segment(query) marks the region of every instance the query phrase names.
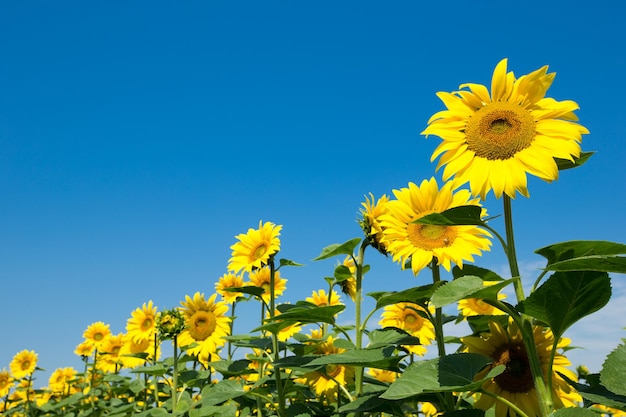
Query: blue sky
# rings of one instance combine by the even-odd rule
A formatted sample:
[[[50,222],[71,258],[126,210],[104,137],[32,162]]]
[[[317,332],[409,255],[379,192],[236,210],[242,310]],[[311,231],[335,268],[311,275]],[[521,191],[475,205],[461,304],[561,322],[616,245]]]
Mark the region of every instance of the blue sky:
[[[283,224],[281,256],[307,265],[281,271],[288,280],[284,301],[297,301],[326,286],[322,277],[331,275],[336,261],[312,262],[324,246],[362,235],[355,220],[364,195],[371,192],[377,196],[436,175],[430,155],[440,139],[419,136],[430,116],[444,107],[434,93],[453,90],[466,81],[488,84],[494,67],[505,56],[517,76],[547,65],[558,74],[548,94],[558,100],[573,99],[580,105],[579,118],[592,134],[584,136],[583,149],[598,152],[582,169],[564,172],[558,182],[548,184],[534,178],[529,180],[531,198],[518,197],[513,204],[520,261],[530,283],[542,265],[534,250],[559,241],[585,238],[624,242],[624,139],[626,57],[618,52],[626,41],[626,30],[619,14],[602,2],[526,2],[523,8],[498,2],[225,2],[151,2],[5,1],[0,8],[0,314],[0,368],[7,366],[16,352],[31,348],[39,354],[40,386],[56,367],[82,365],[73,352],[87,326],[97,320],[109,323],[114,333],[122,332],[131,311],[151,299],[161,309],[177,306],[185,297],[198,291],[210,294],[226,267],[234,237],[263,220]],[[614,298],[601,312],[583,321],[568,333],[578,347],[569,357],[598,371],[604,356],[626,336],[626,286],[622,275],[613,278]],[[416,278],[372,250],[367,256],[373,270],[366,276],[365,291],[398,290],[429,282],[426,273]],[[477,260],[478,265],[504,272],[503,254],[495,244],[492,252]],[[490,199],[485,203],[491,214],[501,214],[501,201]]]

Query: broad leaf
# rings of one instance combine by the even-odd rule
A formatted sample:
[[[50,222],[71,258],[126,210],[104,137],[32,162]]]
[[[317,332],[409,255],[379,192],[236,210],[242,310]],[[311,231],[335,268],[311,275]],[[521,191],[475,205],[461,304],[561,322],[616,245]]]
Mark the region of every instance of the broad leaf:
[[[573,324],[582,318],[600,309],[609,301],[611,294],[610,278],[607,273],[594,271],[570,271],[568,272],[556,272],[542,285],[519,305],[520,311],[538,319],[550,326],[557,339]]]
[[[203,406],[211,406],[216,405],[240,396],[245,395],[245,392],[242,383],[237,380],[222,380],[213,385],[209,385],[202,389],[201,393]]]
[[[547,270],[558,271],[598,271],[620,273],[626,273],[626,256],[595,255],[580,257],[553,263],[546,267]]]
[[[610,391],[619,395],[626,396],[626,345],[621,345],[608,355],[603,364],[600,374],[600,382]]]
[[[437,283],[412,288],[398,292],[376,292],[367,294],[376,300],[376,309],[382,308],[388,305],[391,305],[403,302],[408,302],[423,305],[428,301],[433,294],[436,288],[443,284],[443,280]]]
[[[465,206],[454,207],[439,213],[434,213],[424,216],[412,222],[416,224],[429,225],[486,225],[481,219],[482,208],[474,205],[467,205]]]
[[[568,241],[547,246],[535,251],[538,254],[546,258],[548,262],[548,266],[554,263],[571,259],[590,256],[599,255],[615,256],[616,255],[626,255],[626,245],[607,241]]]
[[[395,347],[389,346],[387,347],[372,349],[359,349],[349,350],[341,353],[324,355],[309,362],[308,366],[315,367],[323,366],[332,364],[335,365],[356,365],[364,367],[373,367],[381,369],[397,370],[397,364],[403,357],[395,354]]]
[[[581,152],[579,158],[573,157],[574,161],[573,162],[567,159],[558,158],[554,158],[557,165],[558,170],[565,170],[575,168],[581,166],[589,160],[589,158],[596,152]]]
[[[502,365],[491,369],[481,380],[474,380],[477,373],[491,362],[490,358],[479,354],[467,353],[459,353],[424,361],[416,362],[410,365],[400,377],[394,382],[380,398],[397,400],[411,397],[426,392],[439,392],[454,391],[459,392],[470,391],[478,388],[486,381],[498,375],[506,369]]]
[[[626,410],[626,396],[620,396],[608,390],[607,388],[600,384],[600,374],[591,374],[586,377],[586,379],[589,385],[582,384],[571,380],[564,375],[560,374],[569,384],[573,386],[584,399],[597,404],[602,404],[607,406]]]
[[[291,260],[285,259],[281,259],[279,260],[279,264],[282,268],[282,266],[304,266],[303,264],[297,263]]]
[[[368,412],[368,415],[406,415],[405,409],[403,411],[402,405],[398,402],[381,399],[379,396],[383,391],[375,391],[367,393],[340,407],[338,411],[343,415],[359,412]]]
[[[393,345],[395,346],[400,345],[417,345],[421,344],[419,338],[411,335],[407,332],[401,329],[395,328],[385,328],[371,331],[368,335],[369,341],[368,348],[383,347]]]
[[[459,301],[466,298],[478,298],[495,301],[498,299],[498,292],[503,288],[510,284],[513,280],[503,281],[486,287],[482,278],[470,275],[464,275],[437,288],[431,299],[432,303],[437,307],[442,307]]]
[[[562,408],[555,411],[549,417],[598,417],[597,413],[589,409],[585,408],[573,407],[568,408]]]
[[[456,265],[452,270],[453,277],[456,279],[462,276],[471,275],[479,277],[485,281],[501,281],[505,280],[501,276],[494,272],[490,270],[473,265],[469,264],[462,267],[464,268],[460,268]]]
[[[319,256],[313,259],[314,261],[326,259],[339,255],[352,255],[354,252],[354,250],[361,240],[361,238],[355,238],[350,240],[349,240],[342,244],[333,244],[328,246],[324,248]]]

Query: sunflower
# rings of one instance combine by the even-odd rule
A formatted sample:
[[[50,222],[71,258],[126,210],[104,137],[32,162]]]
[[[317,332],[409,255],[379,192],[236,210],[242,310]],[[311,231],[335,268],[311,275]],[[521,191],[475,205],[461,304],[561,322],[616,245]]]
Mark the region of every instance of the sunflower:
[[[77,345],[74,351],[75,354],[82,357],[82,358],[86,358],[92,355],[95,349],[93,345],[93,344],[86,340]]]
[[[106,338],[111,335],[110,326],[100,321],[93,323],[87,327],[83,334],[84,339],[94,347],[94,348],[99,349],[101,345],[105,342]]]
[[[250,281],[249,285],[263,288],[264,292],[261,297],[265,303],[269,303],[270,299],[270,268],[265,267],[250,273],[249,277]],[[276,298],[282,294],[286,288],[286,279],[281,278],[280,271],[276,270],[274,273],[274,294]]]
[[[58,394],[63,395],[78,392],[78,388],[74,383],[77,376],[77,372],[74,368],[70,367],[66,367],[64,368],[57,368],[50,376],[48,386],[50,391],[54,394]]]
[[[338,390],[338,385],[345,386],[354,381],[354,367],[334,364],[328,364],[325,368],[307,373],[302,376],[302,381],[310,386],[315,392],[318,397],[335,398]],[[341,353],[346,350],[334,346],[334,339],[330,335],[326,341],[317,345],[313,353],[319,355],[324,355]]]
[[[279,237],[282,226],[269,222],[264,223],[260,220],[258,229],[254,229],[250,228],[246,234],[241,234],[237,236],[238,242],[231,246],[232,252],[232,256],[229,261],[228,269],[234,273],[238,273],[242,270],[249,272],[262,267],[267,264],[271,256],[275,255],[280,249],[280,241]]]
[[[365,200],[360,211],[361,217],[359,223],[364,232],[366,237],[371,245],[380,252],[386,255],[387,251],[384,242],[382,241],[383,235],[383,228],[380,222],[380,217],[387,212],[386,204],[389,200],[388,196],[384,195],[377,201],[371,192],[369,196],[365,196]]]
[[[401,262],[402,268],[410,260],[412,270],[415,276],[434,259],[449,272],[451,261],[461,267],[466,260],[473,261],[473,255],[479,255],[490,248],[490,233],[476,226],[415,225],[414,221],[432,213],[440,213],[451,208],[467,205],[480,205],[478,199],[473,199],[468,190],[458,190],[454,192],[455,182],[447,182],[439,189],[435,178],[424,180],[419,186],[409,182],[408,187],[393,191],[396,198],[386,204],[388,212],[381,217],[385,244],[396,262]]]
[[[425,345],[430,345],[435,338],[434,326],[431,321],[424,317],[435,312],[432,309],[428,312],[420,305],[413,303],[403,303],[405,302],[385,306],[379,324],[384,327],[393,327],[401,329],[418,338],[421,345],[410,345],[404,346],[409,352],[420,356],[426,353]]]
[[[325,290],[321,289],[320,288],[319,292],[313,291],[311,297],[307,297],[305,300],[319,307],[324,306],[329,306],[342,305],[340,297],[336,291],[332,290],[330,294],[326,294]]]
[[[354,302],[356,295],[356,267],[353,256],[347,255],[341,265],[347,267],[352,275],[351,277],[339,282],[338,284],[340,287],[342,292],[350,297]]]
[[[12,378],[10,373],[5,369],[7,368],[3,368],[0,372],[0,397],[5,397],[9,392],[14,383],[14,379]]]
[[[394,382],[397,378],[397,372],[392,371],[383,369],[373,368],[369,368],[368,373],[370,375],[375,379],[381,382],[386,383],[390,383]]]
[[[223,298],[224,302],[229,304],[233,304],[238,298],[243,296],[243,293],[239,292],[227,291],[227,289],[234,288],[240,288],[244,286],[243,276],[230,273],[227,273],[220,277],[218,281],[215,285],[216,292]]]
[[[126,341],[126,335],[122,333],[118,333],[120,334],[108,336],[102,344],[98,353],[101,354],[100,359],[97,363],[97,368],[104,372],[113,373],[118,371],[122,367],[123,363],[120,357],[120,352]]]
[[[193,297],[186,296],[185,301],[181,302],[182,307],[182,313],[185,319],[186,326],[184,331],[179,335],[179,346],[190,346],[187,350],[187,354],[197,356],[201,363],[206,365],[209,361],[210,355],[215,354],[218,348],[224,345],[225,342],[224,337],[228,336],[230,331],[230,318],[224,315],[228,312],[228,305],[224,302],[215,302],[217,294],[212,294],[207,301],[203,293],[196,292]]]
[[[157,308],[153,306],[153,302],[149,300],[148,304],[144,303],[141,308],[136,308],[131,314],[131,318],[127,319],[126,330],[128,337],[137,342],[141,342],[143,340],[149,340],[153,338],[156,332],[156,322]]]
[[[119,351],[119,357],[124,367],[129,368],[136,368],[134,367],[145,365],[147,360],[151,360],[154,359],[154,341],[149,339],[143,339],[138,341],[134,340],[130,337],[127,337],[124,344]],[[160,345],[157,345],[157,360],[159,359],[161,350]]]
[[[483,334],[479,337],[467,337],[461,338],[467,352],[483,354],[493,359],[492,364],[481,371],[475,378],[480,379],[493,367],[503,364],[506,368],[503,373],[488,381],[482,386],[482,390],[487,391],[504,398],[516,405],[528,415],[540,415],[540,408],[531,370],[521,331],[510,317],[506,328],[494,321],[489,323],[489,333]],[[554,337],[551,330],[538,326],[533,326],[533,334],[544,376],[546,379],[551,355],[554,354],[554,359],[551,378],[552,382],[552,397],[556,408],[577,406],[582,399],[561,375],[565,376],[571,380],[577,380],[575,373],[566,367],[571,365],[568,359],[562,354],[558,352],[552,352]],[[495,417],[515,416],[515,412],[503,403],[490,396],[477,394],[478,398],[474,404],[476,408],[486,410],[495,405]],[[569,345],[569,339],[561,338],[557,345],[557,349],[563,349]]]
[[[507,58],[496,64],[491,83],[491,95],[485,86],[471,83],[461,84],[460,91],[436,93],[448,109],[434,114],[422,134],[439,136],[443,141],[434,151],[431,162],[441,155],[436,169],[445,165],[442,179],[447,180],[454,176],[463,183],[469,182],[472,193],[484,199],[489,191],[493,190],[497,199],[504,193],[513,199],[518,191],[528,198],[527,181],[527,172],[548,182],[558,179],[558,169],[554,157],[571,161],[580,156],[580,143],[583,135],[590,132],[575,121],[579,120],[573,112],[579,108],[576,102],[568,100],[560,101],[544,97],[554,78],[556,73],[547,73],[548,65],[516,79],[512,72],[507,72]]]
[[[18,380],[28,376],[32,375],[36,368],[38,356],[34,351],[22,350],[15,355],[10,364],[10,368],[13,378]]]
[[[480,299],[476,298],[469,298],[458,301],[458,309],[461,313],[463,317],[466,317],[482,315],[504,315],[504,312]],[[489,286],[497,284],[497,281],[483,281],[483,286]],[[505,299],[507,295],[503,294],[498,294],[498,300]]]
[[[277,335],[278,339],[279,340],[284,342],[291,338],[293,335],[301,331],[302,327],[301,323],[295,321],[294,323],[280,330]],[[275,309],[274,317],[276,318],[280,316],[281,312],[277,309]],[[266,312],[266,318],[270,318],[269,311]],[[281,320],[276,320],[279,321]]]
[[[179,309],[174,308],[172,309],[166,310],[159,313],[156,318],[156,326],[158,335],[160,340],[174,339],[185,329],[185,319]]]

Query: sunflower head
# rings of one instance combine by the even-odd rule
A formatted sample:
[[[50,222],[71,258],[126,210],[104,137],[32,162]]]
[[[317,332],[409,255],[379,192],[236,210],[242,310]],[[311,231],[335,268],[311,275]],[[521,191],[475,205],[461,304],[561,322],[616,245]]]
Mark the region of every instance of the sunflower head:
[[[144,303],[141,308],[137,308],[131,313],[131,317],[127,321],[126,330],[129,337],[139,342],[143,340],[148,340],[152,338],[156,331],[156,322],[157,308],[154,306],[152,300],[147,303]]]
[[[235,274],[231,273],[227,273],[220,277],[215,286],[216,292],[220,295],[225,302],[229,304],[232,304],[238,300],[238,298],[243,297],[243,292],[229,291],[229,289],[240,288],[244,286],[244,281],[242,275]]]
[[[452,262],[462,268],[464,261],[473,261],[473,256],[490,249],[490,233],[477,226],[458,226],[417,224],[415,221],[429,214],[442,212],[451,208],[467,205],[480,206],[478,199],[472,198],[468,190],[454,190],[458,184],[454,181],[446,182],[440,189],[434,177],[429,180],[423,180],[419,186],[409,182],[408,187],[393,191],[395,199],[386,203],[387,213],[380,218],[383,229],[383,240],[389,253],[391,253],[394,261],[400,262],[403,268],[409,263],[415,276],[434,260],[449,271]]]
[[[18,380],[24,378],[33,374],[36,369],[38,355],[33,351],[26,350],[22,350],[15,355],[12,360],[10,364],[10,368],[13,378]]]
[[[6,368],[3,368],[0,372],[0,397],[5,397],[9,392],[11,388],[14,384],[14,380],[9,372]]]
[[[250,228],[247,233],[236,236],[238,242],[231,246],[232,254],[227,268],[234,273],[238,273],[242,270],[249,272],[261,268],[268,263],[269,259],[275,255],[280,249],[280,241],[279,237],[282,226],[269,222],[264,223],[260,220],[258,229],[254,229]]]
[[[185,318],[179,309],[174,308],[174,309],[165,310],[157,314],[157,323],[156,327],[160,340],[172,339],[178,336],[185,328]]]
[[[528,196],[527,173],[549,182],[558,179],[558,170],[555,158],[573,161],[580,156],[582,135],[589,133],[587,129],[576,122],[577,118],[573,111],[578,110],[578,104],[570,100],[558,101],[545,96],[555,77],[555,73],[548,73],[546,66],[518,78],[511,72],[507,72],[507,59],[502,59],[495,68],[491,83],[491,94],[484,85],[470,83],[462,84],[456,92],[441,92],[437,94],[447,109],[434,114],[422,134],[439,136],[443,141],[434,152],[430,160],[440,157],[437,168],[445,167],[443,173],[444,181],[454,176],[463,183],[469,182],[472,194],[480,195],[483,201],[492,189],[497,199],[504,193],[513,199],[517,193]]]
[[[383,228],[380,222],[380,217],[386,213],[386,204],[389,200],[388,195],[382,195],[380,199],[377,201],[371,192],[369,196],[365,196],[365,200],[362,204],[362,208],[360,210],[360,218],[358,222],[362,229],[370,245],[384,255],[388,255],[383,240]]]
[[[418,338],[421,345],[408,345],[403,347],[408,351],[421,356],[426,353],[426,345],[430,345],[435,338],[434,326],[428,317],[435,311],[431,308],[427,309],[418,304],[404,302],[385,306],[379,324],[383,327],[392,327],[401,329]]]
[[[91,344],[97,349],[102,345],[111,334],[110,328],[109,324],[106,324],[100,321],[93,323],[87,327],[87,329],[83,332],[83,336],[86,341]]]
[[[271,294],[270,292],[271,274],[270,267],[264,267],[254,271],[249,274],[249,285],[257,287],[263,288],[264,292],[261,297],[265,303],[269,303]],[[282,295],[286,288],[287,279],[283,279],[281,276],[280,271],[276,270],[274,272],[274,293],[275,297]]]

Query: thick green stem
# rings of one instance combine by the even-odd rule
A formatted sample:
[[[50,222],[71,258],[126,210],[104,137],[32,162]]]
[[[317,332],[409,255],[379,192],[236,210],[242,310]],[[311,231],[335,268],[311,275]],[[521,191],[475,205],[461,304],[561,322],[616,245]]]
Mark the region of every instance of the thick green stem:
[[[364,256],[365,250],[368,245],[368,240],[364,239],[359,247],[359,251],[355,260],[356,273],[355,276],[356,285],[355,298],[355,340],[357,349],[361,349],[363,342],[363,333],[364,331],[361,317],[362,297],[362,284],[363,272]],[[363,377],[364,371],[363,367],[356,367],[355,372],[355,388],[356,396],[360,397],[363,391]]]
[[[538,397],[542,417],[546,417],[553,412],[553,400],[543,375],[541,364],[535,343],[531,318],[522,313],[520,330],[523,336],[525,347]],[[504,195],[503,199],[504,209],[505,225],[507,244],[507,256],[510,268],[511,276],[515,279],[514,284],[515,291],[518,303],[524,300],[525,297],[520,274],[516,254],[513,227],[511,200],[509,196]]]
[[[285,401],[284,392],[281,377],[281,369],[274,364],[274,372],[276,384],[276,391],[277,389],[279,407],[278,412],[279,417],[283,417],[286,416]],[[275,314],[275,273],[276,273],[273,256],[268,262],[270,270],[270,299],[269,312],[270,320],[273,321]],[[273,332],[272,336],[273,356],[274,362],[279,361],[279,343],[277,334]]]
[[[178,397],[177,396],[178,374],[178,353],[177,334],[173,338],[173,378],[172,397],[171,395],[172,401],[172,414],[174,414],[176,410],[177,406],[177,401]]]

